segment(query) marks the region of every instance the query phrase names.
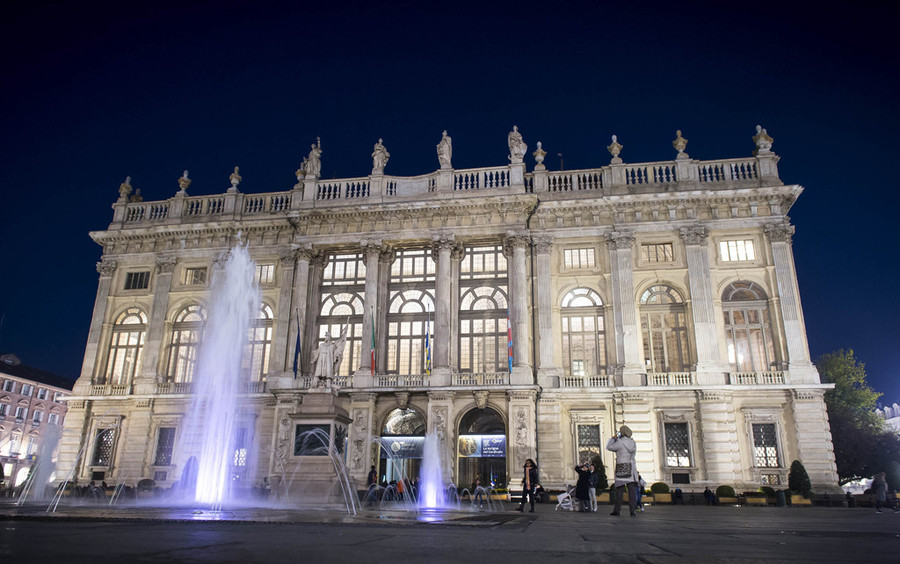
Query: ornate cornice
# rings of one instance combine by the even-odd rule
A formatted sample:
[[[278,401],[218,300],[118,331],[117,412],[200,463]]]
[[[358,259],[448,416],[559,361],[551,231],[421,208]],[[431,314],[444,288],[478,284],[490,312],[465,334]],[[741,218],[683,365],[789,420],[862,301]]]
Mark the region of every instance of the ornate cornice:
[[[795,232],[795,227],[787,223],[772,223],[765,225],[764,230],[771,242],[785,242],[789,244],[792,242],[792,237]]]
[[[527,401],[531,402],[535,401],[537,395],[537,391],[532,389],[515,389],[511,390],[507,390],[507,395],[510,401]]]
[[[534,235],[532,238],[532,244],[535,250],[539,254],[550,254],[554,240],[553,236],[545,235]]]
[[[702,245],[706,243],[709,233],[709,229],[702,225],[697,224],[680,228],[679,232],[686,245]]]
[[[635,237],[633,232],[627,231],[612,231],[605,234],[605,237],[610,250],[627,249],[631,249],[633,245]]]
[[[428,394],[429,400],[434,401],[452,401],[456,394],[452,391],[430,391],[426,393]]]

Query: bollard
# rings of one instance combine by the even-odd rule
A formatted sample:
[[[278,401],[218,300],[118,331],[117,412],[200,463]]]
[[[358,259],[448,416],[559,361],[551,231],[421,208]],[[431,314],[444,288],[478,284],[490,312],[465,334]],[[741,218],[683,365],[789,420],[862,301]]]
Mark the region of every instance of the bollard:
[[[776,506],[779,507],[785,507],[786,505],[786,500],[785,495],[783,491],[780,490],[776,492]]]

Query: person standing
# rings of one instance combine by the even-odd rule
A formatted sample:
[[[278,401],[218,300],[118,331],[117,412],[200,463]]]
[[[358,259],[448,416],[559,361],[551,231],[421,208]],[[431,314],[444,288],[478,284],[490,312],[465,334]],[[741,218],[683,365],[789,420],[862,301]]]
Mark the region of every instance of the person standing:
[[[520,505],[515,509],[520,512],[523,512],[525,502],[527,496],[530,502],[530,512],[534,512],[535,494],[535,488],[538,482],[538,474],[536,465],[533,460],[529,458],[525,462],[524,467],[524,474],[522,482],[523,487],[521,501]]]
[[[871,486],[872,492],[875,498],[875,507],[876,513],[881,513],[881,507],[886,505],[887,497],[887,489],[886,476],[885,472],[880,472],[875,474]]]
[[[637,507],[639,511],[644,511],[642,499],[646,486],[646,482],[639,473],[638,476],[637,491],[638,489],[637,498]]]
[[[589,464],[583,464],[575,467],[575,470],[578,475],[575,491],[575,497],[581,501],[582,511],[587,512],[591,512],[590,495],[590,488],[591,470]]]
[[[616,495],[614,510],[610,515],[619,516],[623,494],[627,486],[629,495],[629,507],[631,516],[635,516],[637,496],[636,486],[639,478],[636,470],[635,459],[636,445],[632,438],[632,432],[630,428],[623,425],[617,434],[608,441],[606,449],[616,453],[615,479]]]

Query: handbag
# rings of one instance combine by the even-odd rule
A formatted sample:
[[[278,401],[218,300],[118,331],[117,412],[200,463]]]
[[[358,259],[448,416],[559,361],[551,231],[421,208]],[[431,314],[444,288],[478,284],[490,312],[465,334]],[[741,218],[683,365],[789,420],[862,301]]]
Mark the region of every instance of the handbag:
[[[631,462],[627,463],[617,463],[615,467],[615,478],[632,478]]]

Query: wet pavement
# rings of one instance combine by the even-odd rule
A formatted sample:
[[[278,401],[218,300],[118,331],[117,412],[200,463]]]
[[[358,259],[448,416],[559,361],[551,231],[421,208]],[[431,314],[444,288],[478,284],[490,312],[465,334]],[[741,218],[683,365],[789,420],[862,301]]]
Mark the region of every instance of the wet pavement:
[[[45,513],[46,505],[20,507],[0,504],[0,559],[11,562],[103,562],[343,562],[366,563],[401,559],[405,562],[547,562],[551,559],[589,563],[614,562],[897,562],[900,558],[900,514],[863,509],[811,507],[652,506],[635,516],[609,516],[610,506],[600,506],[598,513],[556,512],[552,504],[538,505],[535,514],[514,512],[511,504],[495,504],[495,511],[407,512],[367,508],[354,517],[335,510],[269,509],[249,507],[220,510],[127,506],[61,506],[54,514]]]

